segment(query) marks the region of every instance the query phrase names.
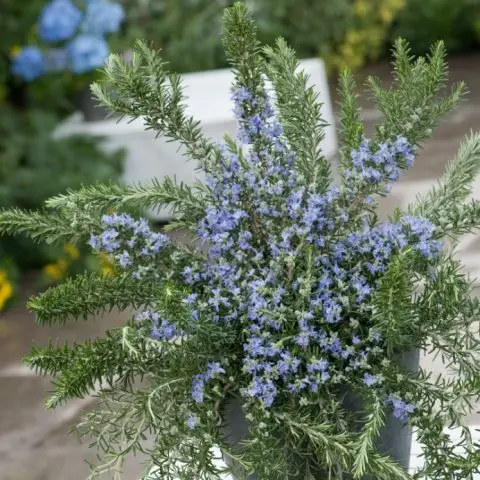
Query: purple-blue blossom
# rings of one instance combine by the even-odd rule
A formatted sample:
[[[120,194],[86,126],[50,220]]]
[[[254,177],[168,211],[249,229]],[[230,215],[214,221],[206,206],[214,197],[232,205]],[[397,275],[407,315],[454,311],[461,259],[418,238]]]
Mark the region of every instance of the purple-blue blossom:
[[[204,397],[205,383],[212,380],[217,376],[225,373],[224,369],[219,362],[208,362],[206,370],[204,373],[195,375],[193,379],[192,388],[192,397],[196,403],[203,403]]]
[[[408,403],[397,397],[393,395],[389,395],[387,398],[386,403],[393,407],[393,415],[401,420],[406,422],[411,414],[415,411],[415,405]]]
[[[370,387],[378,384],[381,383],[379,377],[375,375],[373,375],[367,372],[367,373],[364,374],[363,378],[363,382],[366,386]]]
[[[162,320],[162,321],[154,323],[151,329],[151,337],[155,340],[165,341],[169,341],[183,334],[177,327],[167,320]]]
[[[189,414],[187,417],[186,424],[187,422],[187,427],[192,430],[196,428],[197,425],[198,427],[199,421],[198,417],[192,414]]]
[[[399,136],[394,141],[388,141],[384,143],[376,144],[367,138],[363,139],[358,149],[352,150],[350,154],[352,169],[348,169],[344,172],[347,184],[353,187],[356,179],[361,179],[364,183],[387,186],[399,179],[401,170],[409,167],[413,164],[415,156],[415,150],[404,137]]]
[[[199,374],[195,375],[195,376],[193,380],[192,389],[192,397],[194,401],[198,404],[203,403],[204,399],[205,380],[203,375]]]
[[[121,214],[103,215],[102,222],[103,231],[97,234],[92,234],[88,242],[93,250],[106,253],[112,255],[112,259],[123,269],[136,269],[132,274],[137,278],[141,278],[148,272],[154,270],[154,266],[150,260],[157,255],[161,255],[164,250],[170,243],[170,239],[164,234],[152,231],[148,223],[145,219],[136,219],[127,214],[123,213]]]

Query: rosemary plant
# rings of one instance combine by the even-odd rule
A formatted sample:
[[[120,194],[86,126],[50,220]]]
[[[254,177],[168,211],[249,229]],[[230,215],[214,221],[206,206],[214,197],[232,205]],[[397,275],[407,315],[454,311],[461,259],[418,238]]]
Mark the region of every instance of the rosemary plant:
[[[94,251],[108,255],[116,265],[116,276],[83,275],[72,279],[33,298],[28,304],[41,324],[61,323],[116,308],[139,311],[127,324],[87,343],[34,349],[25,360],[30,367],[54,377],[55,391],[46,404],[50,409],[70,399],[97,393],[101,404],[78,425],[83,433],[92,437],[104,462],[93,469],[92,476],[120,468],[126,454],[141,452],[148,455],[143,478],[199,480],[217,478],[227,469],[215,460],[214,445],[233,457],[242,477],[254,472],[260,480],[359,477],[368,475],[383,479],[407,479],[412,477],[377,447],[376,440],[388,414],[416,428],[426,463],[414,478],[469,479],[479,469],[480,453],[462,419],[480,393],[479,338],[474,329],[480,309],[473,287],[453,253],[456,238],[480,226],[480,202],[467,200],[480,166],[480,135],[469,136],[435,188],[383,222],[376,215],[377,201],[410,165],[440,119],[458,104],[466,90],[462,82],[445,93],[446,68],[444,46],[438,42],[427,58],[412,59],[405,41],[397,41],[394,51],[394,87],[385,90],[374,77],[367,82],[383,119],[371,139],[364,135],[352,77],[347,71],[340,77],[342,149],[339,184],[333,184],[330,164],[320,149],[325,125],[317,99],[292,51],[280,38],[273,47],[261,47],[247,10],[240,2],[225,11],[223,43],[234,72],[232,97],[239,128],[238,139],[226,137],[220,145],[205,137],[198,122],[187,115],[180,77],[170,72],[159,54],[138,41],[130,64],[113,54],[106,63],[104,80],[93,87],[94,93],[114,114],[144,119],[148,129],[181,143],[207,180],[189,187],[168,179],[135,186],[104,185],[88,187],[49,199],[43,212],[7,210],[0,214],[0,230],[5,233],[27,233],[34,240],[52,242],[88,242]],[[124,208],[171,207],[176,219],[167,228],[191,233],[192,243],[178,243],[124,212]],[[408,372],[397,359],[411,349],[428,349],[440,355],[454,375],[447,378],[422,371]],[[241,402],[250,430],[240,450],[231,447],[223,435],[225,403],[233,398]],[[362,398],[363,412],[346,410],[340,392],[346,388]],[[462,428],[462,444],[453,444],[443,430],[448,425]]]

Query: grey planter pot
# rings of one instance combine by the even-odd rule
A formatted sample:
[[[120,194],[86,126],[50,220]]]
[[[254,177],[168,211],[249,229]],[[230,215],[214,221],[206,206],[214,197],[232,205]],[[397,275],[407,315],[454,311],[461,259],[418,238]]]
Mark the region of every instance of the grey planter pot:
[[[99,104],[97,100],[93,97],[91,92],[89,88],[87,88],[78,93],[77,101],[78,109],[82,112],[84,121],[89,123],[92,122],[104,121],[108,114],[108,110]]]
[[[379,450],[390,457],[407,471],[409,468],[412,437],[412,428],[406,425],[391,414],[388,417],[377,441],[377,446]],[[232,446],[233,451],[240,442],[248,437],[248,424],[240,402],[236,400],[230,400],[224,406],[224,424],[222,428],[223,435],[227,443]],[[398,361],[409,371],[413,372],[417,370],[419,365],[420,351],[416,349],[401,356]],[[350,391],[345,390],[343,400],[345,409],[352,412],[362,412],[362,401]],[[235,463],[229,455],[224,455],[224,462],[235,471]],[[249,475],[245,480],[262,480],[256,475]],[[237,480],[244,480],[243,478],[234,474],[233,478]],[[344,480],[351,479],[350,475],[344,474]],[[365,476],[363,480],[374,480],[374,478]],[[324,480],[323,477],[317,480]]]

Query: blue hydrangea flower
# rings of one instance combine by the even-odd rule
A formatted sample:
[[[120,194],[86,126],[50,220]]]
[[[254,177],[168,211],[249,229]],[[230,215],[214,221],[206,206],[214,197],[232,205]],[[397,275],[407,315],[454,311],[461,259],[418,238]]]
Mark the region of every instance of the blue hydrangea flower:
[[[125,13],[123,7],[118,3],[105,0],[97,0],[88,2],[85,19],[83,27],[86,32],[103,35],[109,33],[113,33],[118,31],[125,17]]]
[[[45,65],[46,71],[51,72],[56,72],[61,71],[67,68],[68,64],[68,56],[67,51],[63,48],[51,48],[45,52]]]
[[[103,66],[109,53],[109,47],[107,42],[102,38],[98,36],[85,33],[78,36],[72,40],[68,46],[68,51],[70,64],[73,71],[78,74],[82,74],[94,70]]]
[[[54,43],[70,39],[76,32],[82,20],[83,15],[79,9],[69,0],[53,0],[45,6],[40,16],[38,25],[39,35],[42,40],[49,43]]]
[[[45,72],[45,59],[41,50],[34,46],[26,46],[14,58],[12,64],[12,70],[13,74],[29,82],[30,82],[40,77]]]

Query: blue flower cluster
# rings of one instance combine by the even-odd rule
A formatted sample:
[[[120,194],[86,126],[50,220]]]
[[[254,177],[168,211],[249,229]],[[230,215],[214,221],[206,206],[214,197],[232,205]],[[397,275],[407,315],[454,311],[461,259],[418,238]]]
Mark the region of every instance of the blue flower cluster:
[[[151,230],[148,223],[145,219],[136,220],[129,215],[123,214],[104,215],[102,218],[103,231],[98,235],[92,234],[88,242],[94,251],[108,253],[118,266],[122,269],[129,269],[134,277],[140,279],[147,273],[153,271],[155,275],[159,275],[155,270],[155,266],[152,261],[156,255],[162,252],[170,242],[169,238],[165,235]]]
[[[387,404],[393,406],[393,415],[403,421],[407,421],[410,415],[415,411],[415,407],[413,404],[407,403],[397,397],[393,395],[388,395],[386,402]]]
[[[247,147],[243,152],[229,145],[221,145],[222,160],[215,171],[205,175],[214,200],[199,223],[197,233],[208,252],[205,264],[187,267],[184,272],[185,280],[197,294],[187,300],[194,321],[200,314],[209,315],[213,322],[225,322],[225,328],[242,328],[245,340],[243,347],[243,372],[248,384],[240,391],[244,396],[270,407],[278,396],[319,391],[326,383],[340,383],[346,378],[373,388],[381,387],[382,338],[373,321],[371,299],[378,281],[393,256],[408,247],[429,261],[438,255],[441,245],[434,237],[434,226],[426,219],[405,216],[398,223],[388,222],[373,225],[367,216],[363,227],[353,232],[349,230],[350,206],[360,191],[359,184],[378,185],[380,191],[399,178],[400,170],[412,165],[415,150],[402,136],[378,145],[365,138],[358,149],[351,152],[352,168],[346,174],[346,185],[341,188],[335,186],[322,193],[316,192],[314,186],[303,186],[295,167],[295,156],[283,134],[267,95],[254,95],[242,87],[233,92],[234,110],[239,122],[239,138]],[[196,403],[201,403],[206,382],[213,378],[207,371],[194,377],[192,395]]]
[[[187,417],[187,421],[186,422],[189,429],[193,430],[199,423],[199,418],[196,416],[190,413]]]
[[[161,318],[159,313],[155,312],[146,311],[136,314],[135,320],[142,323],[147,322],[150,327],[151,336],[154,340],[163,341],[169,341],[184,335],[184,332],[168,320]]]
[[[43,8],[38,23],[38,28],[40,39],[47,43],[54,43],[70,39],[77,31],[82,21],[82,12],[69,0],[53,0]]]
[[[205,372],[201,374],[197,374],[194,378],[193,382],[192,395],[193,398],[196,403],[202,403],[204,399],[204,393],[205,383],[215,378],[218,375],[226,373],[224,369],[218,362],[211,362],[207,364],[207,368]]]
[[[44,54],[37,46],[27,46],[20,51],[15,57],[12,66],[12,73],[17,76],[22,78],[27,81],[30,82],[42,76],[45,70],[45,61]]]
[[[109,0],[84,0],[82,10],[70,0],[52,0],[43,8],[38,21],[39,39],[49,45],[67,42],[64,47],[56,46],[54,50],[58,59],[60,55],[59,51],[63,51],[63,62],[48,62],[52,56],[49,48],[43,53],[38,47],[28,46],[22,49],[13,59],[12,72],[26,81],[32,81],[47,72],[57,71],[61,68],[70,68],[74,73],[82,74],[102,67],[110,51],[105,36],[117,32],[120,28],[125,16],[123,8],[119,3]]]
[[[344,173],[347,185],[377,184],[384,184],[387,192],[389,185],[399,179],[401,170],[412,166],[415,158],[415,152],[413,146],[411,146],[405,137],[399,136],[392,142],[375,145],[369,138],[364,138],[357,150],[352,150],[350,153],[352,168],[346,169]]]
[[[365,138],[358,151],[351,152],[352,168],[345,185],[318,192],[315,185],[303,185],[295,164],[296,157],[285,137],[266,94],[254,94],[240,87],[233,94],[242,148],[229,142],[218,146],[222,157],[213,170],[205,174],[212,201],[197,226],[197,234],[206,251],[205,259],[187,266],[182,275],[191,292],[183,301],[193,323],[205,318],[241,334],[238,354],[242,361],[240,393],[247,399],[271,407],[279,397],[314,394],[326,386],[346,382],[383,390],[382,361],[385,357],[382,334],[375,324],[372,298],[377,285],[393,256],[408,248],[428,262],[437,257],[442,245],[435,239],[435,228],[427,219],[403,215],[400,220],[377,223],[368,215],[356,219],[355,200],[367,201],[362,185],[377,185],[380,192],[399,176],[399,172],[413,163],[414,150],[402,136],[377,145]],[[151,231],[146,222],[123,214],[104,216],[102,233],[91,236],[90,244],[94,249],[108,252],[122,268],[128,269],[139,278],[149,269],[155,269],[151,258],[169,243],[165,236]],[[196,405],[204,402],[208,384],[239,373],[228,372],[229,366],[214,358],[192,378],[192,400]],[[143,312],[136,319],[151,325],[151,336],[157,340],[168,341],[186,334],[159,313]],[[395,397],[388,397],[386,403],[393,406],[395,415],[403,419],[413,411],[412,406]],[[191,415],[187,420],[188,428],[194,428],[199,419]]]

